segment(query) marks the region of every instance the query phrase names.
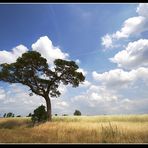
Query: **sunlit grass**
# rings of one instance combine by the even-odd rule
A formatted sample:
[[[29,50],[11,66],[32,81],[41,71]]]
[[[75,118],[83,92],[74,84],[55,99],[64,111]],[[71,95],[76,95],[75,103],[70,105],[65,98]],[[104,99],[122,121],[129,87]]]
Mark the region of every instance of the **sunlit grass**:
[[[58,116],[54,116],[54,121],[59,121],[70,122],[68,121],[74,122],[72,121],[77,122],[81,122],[85,121],[90,122],[103,122],[116,121],[121,122],[119,121],[126,122],[135,122],[133,121],[138,122],[138,121],[141,122],[148,122],[148,116],[147,114],[144,114],[140,115],[107,115],[91,116],[64,116],[60,117]]]
[[[30,118],[6,118],[8,119],[0,118],[0,142],[3,143],[148,143],[148,115],[132,115],[114,116],[107,115],[103,116],[64,116],[58,117],[60,116],[53,117],[53,122],[47,122],[43,124],[32,126]]]

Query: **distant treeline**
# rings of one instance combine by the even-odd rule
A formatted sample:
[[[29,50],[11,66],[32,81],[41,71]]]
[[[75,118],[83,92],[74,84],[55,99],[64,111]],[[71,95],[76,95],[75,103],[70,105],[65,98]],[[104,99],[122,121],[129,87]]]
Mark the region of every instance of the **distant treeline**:
[[[21,117],[21,115],[19,115],[15,116],[15,114],[11,112],[7,112],[9,113],[4,113],[3,117],[5,118],[14,117]]]
[[[21,117],[21,115],[16,115],[12,112],[7,112],[9,113],[4,113],[2,117],[6,118],[13,117]],[[75,116],[81,116],[81,112],[78,110],[74,110],[76,111],[72,114]],[[25,117],[32,117],[32,115],[34,114],[30,113]],[[68,114],[62,114],[62,116],[68,116]],[[54,116],[58,116],[58,114],[54,114]]]

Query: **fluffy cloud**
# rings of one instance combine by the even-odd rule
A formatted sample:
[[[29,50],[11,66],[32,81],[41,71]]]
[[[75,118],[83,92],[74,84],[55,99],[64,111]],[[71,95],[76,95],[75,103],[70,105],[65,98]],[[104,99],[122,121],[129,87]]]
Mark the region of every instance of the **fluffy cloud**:
[[[89,87],[91,84],[91,82],[87,81],[86,79],[81,85],[80,83],[80,87]]]
[[[91,85],[87,91],[73,98],[72,99],[73,104],[74,104],[83,112],[88,115],[92,115],[97,114],[95,115],[102,114],[114,114],[123,113],[121,114],[128,113],[134,113],[133,110],[133,109],[137,111],[137,112],[139,111],[138,109],[134,109],[134,101],[130,100],[132,99],[125,98],[115,90],[109,90],[106,86],[100,85]],[[139,106],[140,108],[142,104],[140,104]],[[137,107],[138,105],[138,104],[136,105]],[[131,109],[129,108],[132,107]]]
[[[139,40],[134,42],[130,42],[125,49],[126,50],[123,50],[119,52],[112,58],[109,59],[114,63],[117,63],[118,67],[122,67],[127,69],[138,68],[136,67],[146,66],[147,68],[148,64],[148,40],[146,39],[141,39]]]
[[[86,114],[92,115],[96,114],[125,114],[142,113],[146,113],[147,111],[147,106],[146,108],[148,102],[147,97],[148,93],[147,92],[147,88],[148,86],[146,82],[148,81],[148,68],[141,67],[137,69],[129,71],[125,71],[121,69],[116,69],[105,72],[100,74],[94,71],[92,74],[96,84],[91,83],[86,91],[83,92],[79,95],[75,96],[72,100],[73,104],[74,104],[79,108]],[[140,84],[139,88],[138,84]]]
[[[29,88],[18,84],[11,84],[13,85],[8,85],[7,90],[0,88],[0,106],[1,114],[3,114],[6,112],[13,112],[17,115],[19,114],[27,116],[25,115],[27,115],[40,105],[42,104],[45,105],[45,101],[44,98],[41,97],[34,94],[34,95],[30,97],[28,92]],[[58,113],[67,109],[69,106],[68,102],[65,101],[61,99],[53,98],[51,99],[52,105],[52,110],[57,113],[58,111]],[[66,88],[61,89],[62,85],[61,87],[60,85],[60,91],[66,92]]]
[[[12,49],[12,51],[8,51],[4,50],[0,51],[0,64],[5,63],[12,63],[16,61],[16,59],[24,53],[28,51],[27,47],[24,46],[24,45],[20,45]]]
[[[147,86],[148,76],[148,39],[140,39],[133,42],[129,42],[127,46],[125,46],[123,50],[119,52],[109,59],[111,62],[116,63],[119,68],[110,70],[106,72],[102,73],[97,73],[96,71],[92,72],[92,76],[96,82],[99,82],[98,87],[104,86],[107,93],[110,92],[111,96],[116,96],[117,98],[115,102],[111,103],[107,102],[107,106],[102,103],[101,105],[107,110],[111,113],[146,113],[147,111],[146,104],[148,103],[147,94],[148,96],[147,90],[148,84]],[[133,39],[141,37],[143,32],[148,31],[148,4],[144,3],[143,4],[139,4],[136,11],[139,16],[132,17],[125,20],[121,28],[112,34],[107,34],[102,37],[102,45],[106,48],[104,49],[119,47],[118,43],[120,43],[121,39],[126,39],[123,41],[129,41],[129,39]]]
[[[106,106],[104,103],[100,104],[110,112],[108,113],[143,113],[147,112],[146,105],[148,102],[147,95],[147,88],[148,86],[146,82],[148,81],[148,40],[146,39],[140,39],[133,42],[128,43],[124,50],[119,52],[109,59],[111,62],[116,63],[119,68],[110,70],[106,72],[102,73],[97,73],[96,71],[92,72],[92,76],[95,81],[98,82],[98,88],[103,86],[108,94],[109,91],[111,96],[115,96],[116,100],[114,103],[106,102]],[[107,34],[102,37],[102,45],[106,48],[104,49],[117,47],[120,40],[123,39],[128,39],[140,37],[144,31],[148,31],[148,4],[139,4],[136,11],[138,14],[138,16],[132,17],[125,20],[121,28],[112,34]],[[99,96],[95,94],[94,94],[93,96]]]
[[[139,15],[144,17],[148,17],[148,12],[147,14],[148,10],[148,3],[140,3],[142,4],[138,4],[140,5],[138,6],[136,11]]]
[[[110,84],[111,85],[118,83],[117,84],[120,82],[120,83],[124,83],[132,81],[135,79],[135,69],[133,72],[133,70],[129,72],[125,71],[121,69],[113,69],[115,70],[110,70],[110,71],[99,74],[98,73],[94,71],[92,74],[94,79],[100,81],[104,82],[104,83],[106,82]]]
[[[102,37],[102,45],[106,47],[104,48],[112,48],[113,47],[113,43],[111,35],[107,34],[106,35]]]
[[[33,42],[32,47],[33,52],[34,50],[40,52],[42,56],[46,58],[48,63],[52,65],[52,64],[54,60],[59,58],[60,59],[67,59],[69,55],[66,53],[62,52],[60,48],[59,47],[55,47],[52,43],[52,41],[46,36],[42,37],[41,37],[37,40],[38,41],[34,43]]]
[[[148,8],[148,4],[139,4],[138,8],[137,6],[137,11],[135,12],[137,12],[139,16],[132,17],[127,19],[128,20],[125,20],[120,30],[119,30],[112,34],[108,34],[102,37],[102,44],[107,50],[107,48],[111,48],[115,47],[114,42],[118,41],[120,39],[127,38],[140,35],[143,32],[148,30],[148,17],[147,12]]]
[[[11,84],[13,85],[6,84],[8,85],[7,88],[3,89],[4,94],[0,102],[1,113],[8,112],[14,112],[16,114],[26,115],[30,112],[31,112],[38,106],[45,103],[44,99],[43,99],[38,96],[34,95],[31,98],[29,95],[29,91],[28,93],[29,88],[18,84]]]
[[[58,58],[62,59],[66,59],[70,56],[66,53],[62,52],[62,50],[60,48],[56,47],[52,44],[52,41],[46,36],[42,36],[44,37],[40,37],[36,42],[32,44],[32,49],[33,51],[37,51],[41,53],[42,56],[46,58],[49,65],[52,65],[54,60]],[[21,55],[29,50],[28,48],[23,45],[20,45],[15,47],[10,51],[8,51],[4,50],[0,51],[0,64],[3,63],[11,63],[15,62],[17,58],[21,56]]]
[[[131,35],[138,35],[142,32],[146,30],[148,30],[148,28],[144,28],[146,27],[147,19],[145,17],[141,16],[136,16],[138,17],[133,17],[128,19],[124,22],[123,26],[120,31],[118,31],[114,34],[112,36],[113,39],[118,39],[116,40],[123,38],[127,38]]]
[[[76,96],[72,99],[75,101],[79,101],[85,103],[90,107],[94,107],[98,105],[100,103],[106,103],[112,101],[113,101],[113,102],[117,100],[118,98],[117,93],[116,95],[114,91],[107,90],[105,86],[101,86],[91,85],[87,90],[86,92],[81,94],[82,95]]]
[[[120,88],[128,86],[128,84],[134,80],[135,78],[135,74],[132,72],[128,72],[124,71],[121,69],[115,69],[113,70],[108,71],[110,72],[106,72],[99,74],[98,73],[94,71],[92,74],[92,75],[94,79],[103,83],[103,85],[105,85],[110,88],[115,88],[115,87],[119,89]]]
[[[14,84],[10,85],[6,84],[6,86],[2,88],[0,88],[0,104],[1,114],[10,111],[15,113],[16,114],[26,115],[31,112],[37,107],[42,104],[46,105],[45,104],[45,100],[37,95],[33,95],[31,98],[28,94],[29,92],[28,93],[29,88],[18,84]],[[53,61],[58,58],[63,59],[68,59],[69,55],[66,53],[62,52],[62,51],[59,47],[55,47],[52,43],[52,41],[46,36],[39,38],[36,42],[32,44],[32,50],[40,52],[42,56],[46,58],[48,63],[52,68],[53,64]],[[12,51],[0,51],[0,64],[3,63],[11,63],[16,61],[16,59],[24,53],[30,50],[28,49],[24,45],[20,45],[10,50]],[[70,100],[69,102],[61,99],[57,99],[53,98],[52,100],[51,98],[52,103],[52,107],[53,113],[61,113],[59,114],[71,112],[71,108],[72,104],[70,105],[69,106]],[[61,91],[61,97],[59,98],[65,98],[67,91],[67,87],[69,86],[60,85],[59,88],[60,93]],[[85,81],[82,87],[89,87],[90,83],[91,82]],[[85,75],[88,74],[86,73],[88,72],[81,68],[79,68],[78,71],[81,72]],[[81,62],[77,58],[76,63],[78,64]],[[1,87],[3,84],[1,81],[0,83]],[[73,112],[74,110],[76,108],[73,108]]]
[[[98,73],[94,71],[92,74],[93,78],[98,81],[102,82],[102,84],[111,89],[117,88],[115,89],[125,88],[129,88],[131,84],[132,85],[134,84],[139,80],[144,80],[145,84],[148,79],[148,68],[140,67],[140,68],[129,71],[125,71],[122,69],[118,69],[110,70],[110,71],[99,74]]]

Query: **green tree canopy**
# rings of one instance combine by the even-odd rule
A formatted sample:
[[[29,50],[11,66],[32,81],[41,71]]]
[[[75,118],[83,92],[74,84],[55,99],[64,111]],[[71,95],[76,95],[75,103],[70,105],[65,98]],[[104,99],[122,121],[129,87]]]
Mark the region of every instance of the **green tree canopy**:
[[[79,110],[75,110],[74,115],[77,116],[81,116],[81,112]]]
[[[47,121],[47,113],[45,109],[45,107],[46,106],[42,105],[40,106],[33,111],[35,112],[31,115],[31,119],[33,123],[39,122],[43,122]]]
[[[60,84],[61,83],[65,85],[71,84],[73,88],[74,87],[78,87],[81,82],[84,82],[85,78],[83,74],[82,73],[77,71],[79,67],[78,66],[74,61],[69,61],[61,59],[56,59],[54,62],[54,68],[50,69],[46,59],[42,57],[40,53],[35,51],[28,51],[16,60],[16,62],[10,64],[4,63],[0,65],[0,81],[2,81],[10,83],[20,83],[29,87],[31,91],[30,96],[34,93],[44,98],[46,102],[47,110],[48,120],[51,120],[51,104],[50,97],[57,97],[61,94],[58,89],[58,88]]]

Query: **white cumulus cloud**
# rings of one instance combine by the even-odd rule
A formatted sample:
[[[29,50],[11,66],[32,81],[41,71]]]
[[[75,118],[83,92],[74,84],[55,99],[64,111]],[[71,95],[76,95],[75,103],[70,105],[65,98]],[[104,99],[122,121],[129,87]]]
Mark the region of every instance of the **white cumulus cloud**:
[[[92,71],[92,75],[95,80],[102,82],[102,84],[111,89],[117,88],[116,89],[124,88],[128,88],[130,84],[131,85],[133,85],[137,82],[136,81],[140,80],[144,80],[145,84],[148,79],[148,68],[143,67],[139,67],[141,68],[134,69],[130,71],[125,71],[122,69],[114,69],[107,72],[101,73],[101,74],[94,71],[93,73]]]
[[[28,94],[29,92],[28,93],[29,88],[25,86],[18,84],[14,84],[10,85],[6,84],[7,85],[3,88],[0,87],[0,105],[1,113],[10,112],[10,111],[15,113],[16,114],[26,115],[30,112],[33,112],[34,109],[40,105],[43,104],[45,105],[45,101],[42,97],[35,95],[34,94],[31,98]],[[58,58],[68,60],[69,56],[68,54],[64,52],[58,47],[54,46],[52,42],[47,36],[44,36],[39,38],[36,42],[32,44],[32,49],[30,49],[30,50],[37,51],[45,58],[46,58],[48,63],[52,68],[53,66],[53,61]],[[0,51],[0,64],[3,63],[11,63],[16,61],[16,59],[29,50],[28,48],[23,45],[20,45],[13,48],[13,49],[9,51],[3,50]],[[70,105],[69,106],[70,100],[69,102],[61,99],[51,99],[52,105],[52,110],[53,112],[62,114],[67,112],[67,113],[72,111]],[[65,98],[67,95],[67,86],[65,86],[61,84],[59,87],[59,91],[61,92],[61,97],[59,98]],[[83,73],[84,75],[88,74],[86,73],[88,72],[81,68],[79,68],[78,71]],[[86,81],[85,81],[83,86],[81,87],[86,87],[90,86],[90,82]],[[80,60],[78,58],[75,63],[80,64]],[[3,83],[0,84],[1,85],[3,85]]]
[[[80,83],[80,87],[89,87],[91,84],[91,82],[87,81],[86,79],[81,85]]]
[[[37,51],[45,58],[46,58],[49,65],[53,65],[53,62],[54,60],[59,58],[60,59],[68,59],[69,56],[68,53],[64,53],[60,48],[53,45],[51,40],[46,36],[42,36],[44,37],[40,37],[36,42],[32,44],[32,49],[33,51]],[[10,63],[8,64],[15,62],[17,58],[21,56],[24,53],[28,51],[29,51],[29,49],[23,45],[19,45],[15,47],[12,50],[8,51],[4,50],[0,50],[0,64],[3,63]]]
[[[7,90],[0,88],[0,108],[1,114],[5,113],[6,112],[12,112],[16,114],[14,115],[18,115],[19,114],[25,116],[29,114],[31,111],[33,114],[33,110],[42,104],[46,106],[46,102],[44,98],[36,95],[34,94],[33,96],[29,96],[29,88],[20,84],[14,84],[10,85],[8,84]],[[53,98],[51,99],[52,105],[52,111],[55,112],[59,111],[57,112],[64,111],[67,107],[68,109],[69,105],[68,102],[67,102],[62,99]],[[61,88],[63,86],[59,86],[61,87],[59,88],[62,93],[62,95],[67,92],[65,87]]]
[[[102,42],[101,44],[107,49],[107,48],[111,48],[116,47],[115,42],[121,39],[125,38],[125,39],[130,37],[139,36],[142,32],[147,31],[148,31],[148,17],[147,12],[148,8],[148,4],[139,4],[137,8],[137,10],[138,16],[132,17],[127,19],[127,21],[126,19],[122,25],[121,29],[117,30],[115,33],[111,34],[107,34],[101,38]]]
[[[148,64],[148,40],[146,39],[140,39],[140,40],[132,42],[129,43],[125,49],[126,50],[123,50],[119,52],[112,58],[109,59],[114,63],[117,63],[118,67],[122,67],[126,69],[139,68],[137,67],[146,66],[147,68]]]
[[[143,3],[139,4],[139,6],[137,8],[136,12],[141,16],[148,17],[148,12],[147,14],[148,10],[148,3]]]
[[[26,47],[23,45],[19,45],[15,47],[11,50],[13,51],[0,50],[0,64],[5,63],[10,63],[8,64],[15,62],[18,57],[19,57],[24,53],[28,51],[27,47]]]
[[[44,37],[40,37],[36,42],[32,44],[32,49],[33,51],[37,51],[41,53],[42,56],[46,58],[48,63],[52,65],[54,60],[59,58],[60,59],[67,59],[69,55],[66,53],[62,52],[60,48],[59,47],[55,47],[52,42],[47,36],[42,36]]]

